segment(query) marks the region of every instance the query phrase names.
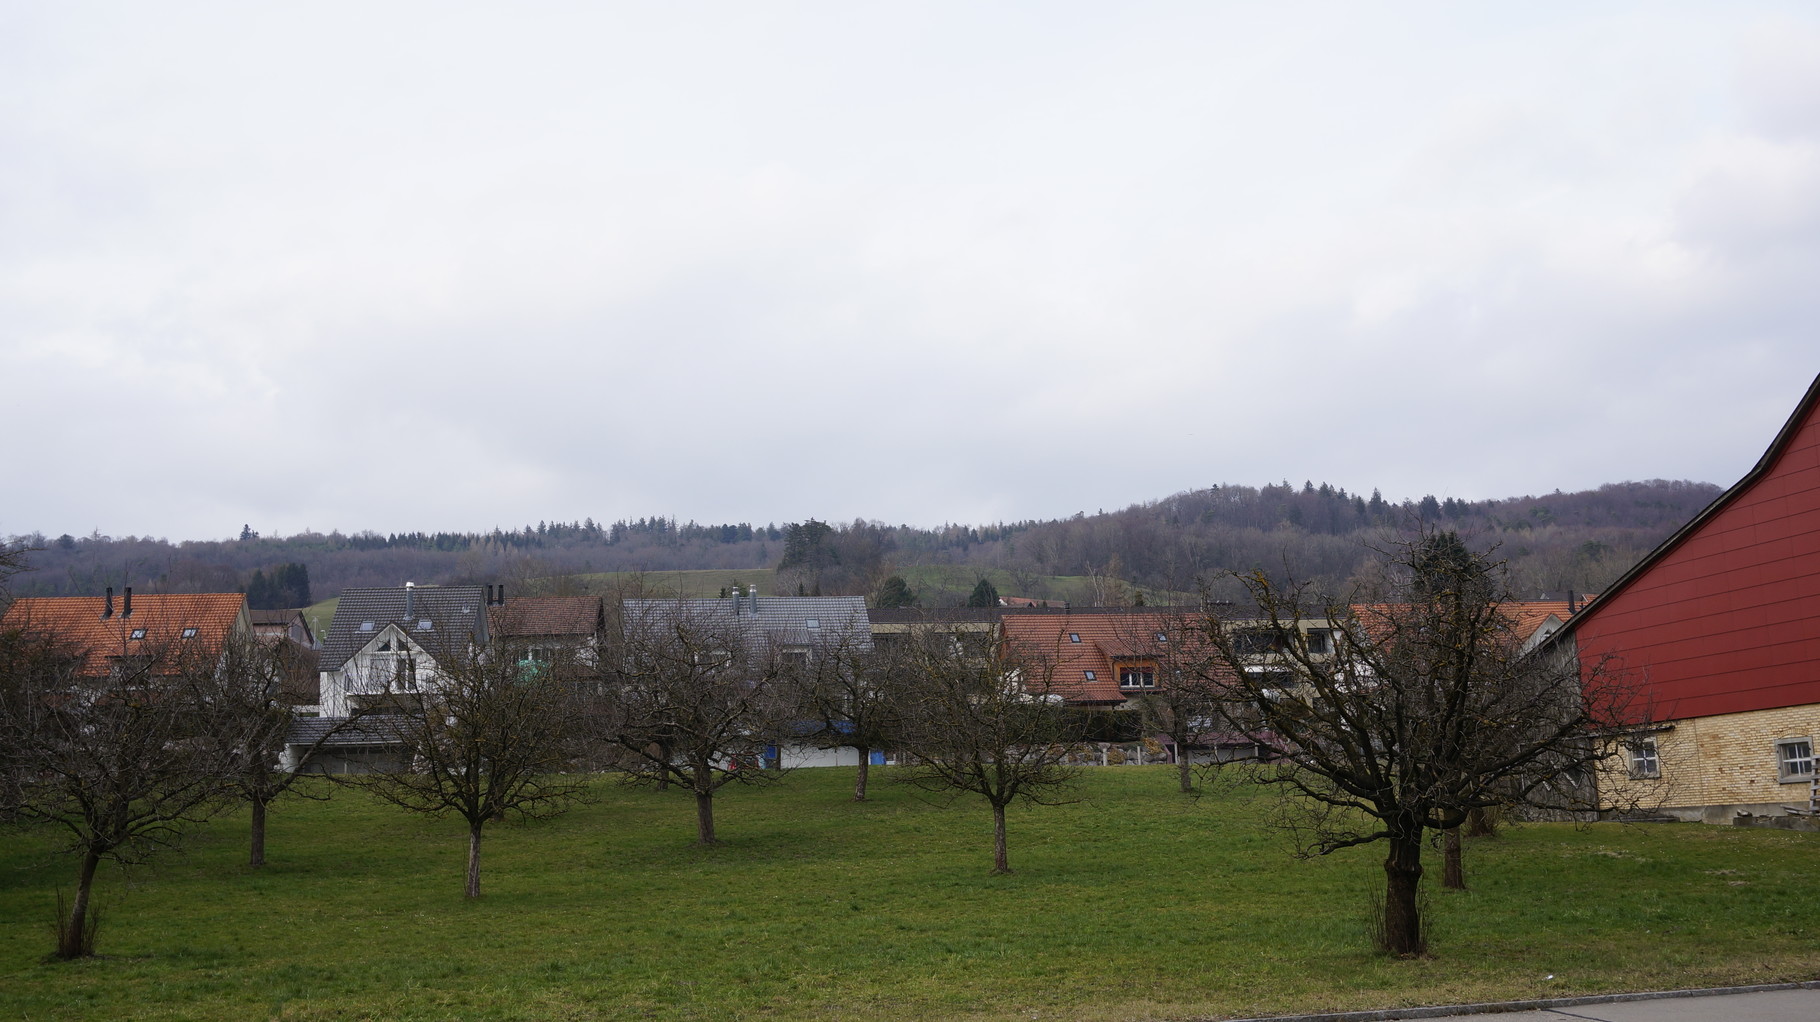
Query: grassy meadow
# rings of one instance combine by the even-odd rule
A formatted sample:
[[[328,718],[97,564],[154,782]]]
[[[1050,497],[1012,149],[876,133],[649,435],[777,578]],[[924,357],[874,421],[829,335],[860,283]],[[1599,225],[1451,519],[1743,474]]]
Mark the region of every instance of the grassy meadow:
[[[466,835],[459,821],[415,817],[339,789],[328,802],[292,800],[274,807],[265,868],[246,867],[246,814],[225,816],[196,833],[181,851],[129,872],[103,868],[99,959],[70,963],[47,960],[57,890],[71,888],[76,864],[47,829],[0,830],[0,1017],[39,1019],[1160,1019],[1221,1017],[1820,978],[1820,834],[1678,825],[1527,825],[1467,846],[1468,892],[1429,891],[1433,956],[1418,961],[1372,954],[1364,936],[1368,899],[1382,877],[1378,846],[1303,862],[1262,822],[1273,796],[1226,778],[1195,799],[1178,794],[1167,766],[1089,769],[1075,805],[1014,810],[1010,821],[1011,876],[990,875],[990,816],[978,801],[933,806],[877,770],[873,801],[851,802],[851,770],[801,770],[766,788],[729,790],[717,802],[723,846],[695,848],[690,797],[602,781],[596,801],[554,821],[491,826],[484,850],[482,899],[462,898]]]

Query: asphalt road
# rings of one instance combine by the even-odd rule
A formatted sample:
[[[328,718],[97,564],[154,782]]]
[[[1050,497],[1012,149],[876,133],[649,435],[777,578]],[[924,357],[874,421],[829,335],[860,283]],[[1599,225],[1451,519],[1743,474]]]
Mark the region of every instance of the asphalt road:
[[[1820,981],[1711,990],[1689,990],[1557,999],[1547,1001],[1429,1007],[1270,1018],[1267,1022],[1388,1022],[1399,1019],[1420,1019],[1436,1022],[1471,1019],[1475,1022],[1820,1022]]]

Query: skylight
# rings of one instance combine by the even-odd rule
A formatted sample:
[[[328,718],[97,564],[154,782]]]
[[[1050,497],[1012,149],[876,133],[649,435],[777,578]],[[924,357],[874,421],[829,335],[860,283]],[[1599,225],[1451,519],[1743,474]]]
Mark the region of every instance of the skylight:
[[[422,631],[428,631],[432,629],[433,625],[431,619],[420,619],[417,623],[417,630]]]
[[[808,618],[805,622],[805,627],[809,629],[819,629],[820,625],[820,622],[818,618]]]
[[[1085,680],[1090,681],[1097,680],[1097,674],[1095,670],[1085,670],[1083,672]]]
[[[146,636],[146,629],[142,628],[136,628],[131,631],[130,635],[130,639],[135,640],[143,640]]]
[[[182,628],[181,637],[185,639],[191,639],[197,636],[199,629],[195,626]]]
[[[1072,643],[1080,643],[1081,639],[1079,633],[1069,633],[1069,641]]]
[[[370,632],[374,630],[375,626],[375,622],[370,620],[361,622],[359,627],[359,631],[364,632]]]

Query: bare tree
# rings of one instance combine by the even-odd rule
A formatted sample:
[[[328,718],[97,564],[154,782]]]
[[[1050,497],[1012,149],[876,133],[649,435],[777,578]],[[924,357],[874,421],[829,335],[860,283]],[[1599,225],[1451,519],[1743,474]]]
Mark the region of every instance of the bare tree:
[[[248,805],[250,813],[249,866],[264,866],[269,806],[287,793],[320,800],[328,796],[302,792],[293,786],[313,755],[359,721],[361,713],[327,722],[313,730],[310,742],[287,756],[287,744],[298,718],[291,683],[302,649],[291,642],[266,643],[250,637],[235,637],[225,644],[215,673],[204,681],[204,695],[218,713],[233,720],[235,725],[203,737],[222,744],[218,754],[235,768],[228,779],[230,790]]]
[[[798,677],[792,681],[800,702],[802,718],[813,729],[802,737],[821,748],[853,748],[858,760],[853,800],[867,800],[871,754],[894,744],[902,732],[905,703],[903,659],[896,645],[875,646],[870,638],[843,637],[834,643],[812,650],[798,666]]]
[[[1146,731],[1167,736],[1172,748],[1181,793],[1194,792],[1191,749],[1208,743],[1220,720],[1219,707],[1227,689],[1214,667],[1218,653],[1208,639],[1204,615],[1179,609],[1130,615],[1120,633],[1130,667],[1120,666],[1121,672],[1133,672],[1132,685],[1122,675],[1121,684]]]
[[[1049,805],[1071,803],[1076,770],[1066,764],[1084,735],[1084,719],[1053,692],[1053,662],[1036,652],[1000,639],[982,648],[971,646],[952,633],[931,629],[914,634],[898,650],[907,693],[901,745],[916,760],[905,780],[929,792],[979,794],[990,805],[994,822],[994,873],[1009,873],[1005,808],[1014,803]]]
[[[1257,573],[1241,576],[1258,610],[1252,621],[1230,614],[1213,622],[1208,635],[1220,658],[1215,677],[1229,688],[1222,714],[1280,764],[1268,777],[1300,797],[1290,822],[1306,854],[1320,854],[1381,840],[1389,844],[1381,943],[1400,956],[1425,953],[1426,943],[1417,898],[1425,833],[1455,829],[1476,809],[1517,805],[1567,810],[1592,808],[1591,771],[1612,752],[1604,737],[1630,714],[1628,689],[1613,675],[1598,671],[1585,680],[1571,657],[1526,656],[1506,614],[1503,566],[1469,550],[1455,534],[1427,528],[1382,554],[1378,573],[1349,600],[1341,601]],[[1316,641],[1301,622],[1313,610],[1340,626]]]
[[[412,711],[365,718],[365,730],[386,735],[402,753],[393,766],[354,781],[379,798],[401,808],[433,816],[456,814],[468,825],[469,849],[465,893],[468,898],[479,897],[482,832],[487,822],[507,817],[542,818],[558,816],[587,795],[586,781],[567,772],[578,747],[578,695],[592,667],[567,654],[536,656],[499,637],[484,646],[471,646],[460,629],[436,629],[433,634],[452,636],[434,651],[435,663],[416,678],[418,708]]]
[[[216,652],[198,644],[144,639],[109,650],[79,648],[54,634],[14,621],[0,640],[0,670],[7,694],[0,722],[0,746],[8,749],[8,801],[14,814],[65,828],[80,862],[74,899],[59,919],[57,956],[68,959],[93,954],[94,930],[89,908],[97,868],[104,859],[132,865],[181,837],[187,829],[231,804],[227,782],[239,766],[229,749],[247,744],[233,736],[244,723],[207,698],[216,685]]]
[[[634,760],[630,777],[663,785],[673,781],[691,792],[696,802],[698,843],[715,845],[714,795],[730,783],[764,783],[776,776],[762,767],[797,705],[782,660],[726,610],[727,600],[624,600],[620,630],[602,667],[613,721],[605,737],[625,749]]]

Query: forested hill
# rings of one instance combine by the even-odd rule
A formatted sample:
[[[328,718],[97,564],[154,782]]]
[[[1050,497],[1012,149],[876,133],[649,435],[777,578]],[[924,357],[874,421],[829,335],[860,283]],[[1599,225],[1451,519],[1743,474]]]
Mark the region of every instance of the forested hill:
[[[265,600],[297,600],[300,580],[318,600],[349,587],[518,581],[577,572],[781,568],[779,587],[825,594],[868,594],[891,572],[930,564],[1005,571],[1028,596],[1046,597],[1049,576],[1099,576],[1154,590],[1188,591],[1225,570],[1257,567],[1338,581],[1350,575],[1374,539],[1419,518],[1453,527],[1508,560],[1526,594],[1598,590],[1688,520],[1721,492],[1712,484],[1654,480],[1611,484],[1589,491],[1476,502],[1425,498],[1397,504],[1322,484],[1220,485],[1104,513],[1066,519],[927,529],[870,522],[700,525],[662,516],[614,522],[547,522],[484,533],[322,534],[264,537],[247,528],[235,540],[174,542],[140,537],[13,536],[13,543],[42,548],[28,558],[34,570],[11,580],[15,595],[95,594],[111,584],[155,592],[250,591]]]

